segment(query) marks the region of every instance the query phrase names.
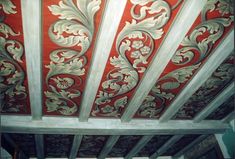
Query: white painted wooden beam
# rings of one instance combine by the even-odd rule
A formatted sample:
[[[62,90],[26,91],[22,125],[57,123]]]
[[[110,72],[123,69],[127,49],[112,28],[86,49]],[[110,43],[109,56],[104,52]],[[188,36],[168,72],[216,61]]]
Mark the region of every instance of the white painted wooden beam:
[[[234,119],[235,119],[235,111],[232,112],[226,116],[226,117],[222,119],[222,122],[227,123]]]
[[[126,5],[127,0],[108,0],[106,5],[101,24],[93,53],[92,61],[91,62],[91,66],[89,69],[88,75],[85,88],[84,94],[83,94],[81,106],[79,114],[79,121],[87,121],[90,115],[91,110],[99,87],[106,64],[112,47],[113,42],[115,38],[118,27]]]
[[[154,153],[150,156],[150,159],[154,159],[158,157],[159,156],[160,156],[164,153],[172,146],[184,136],[182,135],[175,135],[172,137],[162,146]]]
[[[81,135],[75,135],[74,138],[72,147],[70,153],[69,159],[75,159],[77,156],[78,151],[82,141],[83,136]]]
[[[31,116],[21,116],[1,115],[2,126],[1,128],[2,132],[32,133],[37,134],[69,134],[84,135],[82,134],[91,135],[139,135],[172,134],[201,134],[222,133],[229,127],[229,123],[221,123],[221,121],[212,121],[210,120],[199,123],[193,123],[193,121],[187,120],[180,121],[178,120],[172,120],[166,123],[161,123],[157,120],[147,120],[135,119],[130,122],[126,123],[121,122],[120,119],[97,119],[91,118],[86,122],[79,122],[76,118],[72,117],[43,117],[42,120],[31,120]]]
[[[234,48],[234,30],[232,30],[228,35],[220,44],[215,50],[204,65],[203,66],[192,79],[187,85],[180,93],[171,104],[169,107],[160,118],[160,122],[165,122],[171,119],[177,112],[188,100],[204,83],[228,56],[230,55]]]
[[[209,105],[205,107],[207,108],[205,108],[194,118],[194,122],[201,122],[203,120],[214,111],[225,102],[235,93],[234,90],[234,82],[232,82],[228,87],[223,90],[223,92],[218,95],[212,102],[208,104]]]
[[[178,14],[172,25],[172,27],[168,33],[163,41],[163,42],[159,49],[157,50],[156,55],[153,59],[148,68],[145,72],[144,76],[141,81],[138,87],[121,118],[122,122],[127,122],[131,120],[131,119],[139,108],[150,91],[155,84],[157,79],[158,79],[173,56],[178,47],[190,28],[202,9],[206,1],[207,0],[192,0],[188,1],[185,1],[182,8]]]
[[[42,64],[41,66],[42,60],[42,50],[41,46],[42,42],[42,38],[41,37],[42,33],[41,6],[41,0],[21,0],[22,12],[23,23],[24,41],[26,59],[27,71],[28,83],[30,100],[32,119],[36,120],[40,120],[42,116]]]
[[[187,152],[194,146],[206,138],[208,135],[202,135],[200,136],[193,141],[181,150],[174,155],[173,158],[178,158],[182,156]]]
[[[114,136],[110,136],[107,141],[105,145],[102,149],[102,150],[99,155],[98,158],[99,159],[105,159],[106,157],[112,149],[114,145],[115,145],[118,140],[120,136],[118,135],[112,135]]]
[[[44,159],[44,138],[42,134],[35,134],[35,138],[36,150],[37,158],[40,159]]]
[[[155,136],[153,135],[149,135],[147,136],[143,136],[138,142],[124,158],[125,159],[132,159],[145,145]]]

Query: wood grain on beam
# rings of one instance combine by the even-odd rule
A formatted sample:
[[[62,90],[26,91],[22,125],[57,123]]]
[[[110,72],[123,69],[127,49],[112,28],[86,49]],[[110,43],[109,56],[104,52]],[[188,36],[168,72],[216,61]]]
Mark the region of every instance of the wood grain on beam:
[[[73,134],[80,135],[84,134],[89,135],[139,135],[172,134],[201,134],[220,133],[224,132],[228,127],[229,129],[229,124],[225,123],[221,123],[221,121],[206,121],[199,123],[193,123],[193,121],[188,120],[182,121],[176,120],[172,120],[166,123],[161,123],[157,120],[147,120],[135,119],[130,122],[126,123],[121,122],[120,119],[97,119],[91,118],[86,122],[79,122],[76,118],[72,117],[43,117],[42,120],[31,120],[31,116],[21,116],[1,115],[2,126],[1,128],[2,132],[34,133],[35,134]]]
[[[189,1],[185,1],[182,8],[178,14],[172,25],[172,27],[166,36],[161,46],[157,51],[157,53],[147,70],[145,72],[144,76],[141,81],[138,87],[121,118],[122,122],[127,122],[131,120],[131,119],[139,108],[150,91],[156,82],[156,81],[160,76],[170,60],[173,56],[178,47],[190,28],[202,9],[206,1],[204,0],[191,0]]]
[[[182,135],[176,135],[172,137],[168,140],[168,141],[157,150],[156,151],[156,152],[151,155],[150,158],[150,159],[154,159],[160,156],[164,153],[172,146],[184,136]]]
[[[22,12],[23,25],[24,39],[25,52],[26,58],[27,71],[28,83],[30,100],[32,119],[39,120],[41,119],[42,115],[42,67],[41,65],[42,61],[41,34],[42,36],[41,30],[41,26],[42,22],[41,17],[41,0],[21,0]]]
[[[90,115],[91,110],[93,105],[100,82],[106,65],[105,65],[108,59],[111,48],[117,31],[127,0],[108,0],[106,5],[105,12],[103,16],[101,24],[96,42],[95,48],[93,54],[91,65],[89,69],[89,71],[84,92],[82,99],[81,108],[79,114],[79,121],[87,121]]]
[[[75,135],[73,140],[73,144],[71,149],[69,159],[75,159],[77,156],[78,151],[82,141],[83,136],[81,135]]]
[[[118,140],[120,136],[118,135],[112,135],[114,136],[110,136],[107,141],[105,145],[102,149],[102,150],[99,155],[98,158],[98,159],[102,159],[106,158],[106,157],[112,149],[114,145],[115,145]]]
[[[35,143],[36,147],[37,157],[39,159],[44,159],[44,138],[42,134],[35,134]]]
[[[153,135],[149,135],[147,136],[143,136],[138,142],[130,151],[131,152],[127,152],[129,153],[123,158],[126,159],[132,159],[145,145],[155,136]]]

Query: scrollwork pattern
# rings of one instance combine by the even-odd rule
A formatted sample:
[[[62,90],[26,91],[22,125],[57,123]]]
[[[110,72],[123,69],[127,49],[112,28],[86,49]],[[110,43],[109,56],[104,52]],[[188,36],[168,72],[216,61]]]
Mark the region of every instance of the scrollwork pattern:
[[[63,48],[55,50],[50,53],[50,64],[45,67],[49,69],[49,71],[46,77],[46,83],[49,90],[44,92],[47,98],[45,103],[47,107],[47,112],[52,112],[56,111],[64,115],[71,115],[77,112],[78,106],[76,102],[75,103],[75,98],[79,97],[81,93],[77,88],[73,88],[76,79],[76,86],[81,85],[82,81],[81,76],[85,75],[85,70],[84,66],[88,63],[85,54],[91,44],[94,32],[94,17],[96,13],[100,8],[101,0],[76,0],[76,5],[73,0],[69,0],[67,1],[60,1],[58,5],[52,5],[48,7],[53,15],[59,16],[59,20],[50,25],[48,32],[50,39],[56,44]],[[79,48],[75,50],[67,47],[76,47]],[[74,77],[62,77],[62,75],[68,75]],[[55,86],[54,86],[49,82],[54,82]]]
[[[151,0],[131,0],[132,5],[131,11],[132,21],[127,23],[118,35],[115,46],[118,56],[110,57],[110,63],[114,68],[107,74],[104,82],[102,82],[102,90],[100,90],[95,101],[95,108],[92,112],[92,116],[111,116],[118,117],[128,101],[127,96],[122,96],[126,93],[130,91],[137,85],[139,78],[139,74],[143,74],[146,69],[146,65],[148,62],[148,60],[154,49],[154,40],[160,39],[163,35],[164,32],[162,28],[166,25],[169,20],[171,13],[171,9],[169,5],[166,1],[162,0],[155,1]],[[141,8],[139,10],[135,9],[139,7]],[[115,100],[113,104],[111,103]]]
[[[216,96],[218,92],[224,88],[227,84],[231,82],[231,81],[234,77],[234,72],[233,74],[234,69],[233,66],[234,64],[230,62],[233,61],[234,57],[234,53],[228,57],[228,58],[224,63],[220,65],[217,69],[207,81],[200,87],[198,91],[196,91],[184,105],[178,112],[175,116],[174,118],[181,119],[190,119],[192,118],[199,112]]]
[[[24,49],[22,44],[18,41],[11,38],[22,34],[19,32],[15,32],[10,25],[4,23],[5,16],[3,13],[0,18],[0,32],[3,36],[0,37],[0,98],[1,112],[26,112],[26,105],[19,103],[19,104],[15,101],[21,101],[25,100],[27,96],[26,89],[24,85],[25,75],[24,71],[20,63],[23,63],[22,58]],[[16,6],[9,0],[0,0],[0,7],[5,14],[15,14],[18,12],[15,10]]]
[[[208,0],[207,4],[204,8],[201,14],[202,19],[200,24],[193,29],[189,35],[185,37],[181,43],[182,47],[178,49],[171,60],[172,63],[179,68],[170,72],[159,79],[158,80],[148,96],[143,103],[141,107],[138,111],[138,115],[145,117],[157,118],[163,111],[166,107],[166,102],[172,100],[176,95],[173,90],[180,88],[182,84],[187,82],[192,76],[195,71],[200,67],[202,63],[208,56],[210,54],[215,43],[223,36],[225,28],[230,26],[233,21],[233,10],[231,7],[233,2],[229,0]],[[213,11],[217,11],[220,13],[220,17],[209,19],[207,17],[208,12],[212,12]],[[198,40],[203,36],[204,36],[202,40]]]

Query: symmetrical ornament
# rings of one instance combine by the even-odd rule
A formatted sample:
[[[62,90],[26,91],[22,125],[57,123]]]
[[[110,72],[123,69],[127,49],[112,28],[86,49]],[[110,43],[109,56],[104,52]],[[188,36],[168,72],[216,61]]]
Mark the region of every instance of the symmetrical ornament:
[[[18,12],[15,10],[16,6],[9,0],[0,0],[0,12],[4,12],[0,16],[0,73],[0,104],[1,112],[26,112],[26,105],[19,102],[26,100],[27,95],[25,85],[24,87],[25,74],[23,69],[20,63],[23,63],[22,59],[24,50],[23,45],[18,41],[13,38],[21,35],[21,33],[14,31],[12,27],[5,23],[4,22],[7,14],[15,14]]]
[[[233,64],[234,58],[234,54],[231,54],[225,61],[225,62],[220,65],[212,75],[190,98],[184,105],[177,113],[174,118],[177,119],[191,119],[206,106],[213,100],[215,96],[227,86],[233,80],[234,76],[234,62]]]
[[[95,103],[94,109],[92,112],[92,116],[106,116],[119,117],[122,111],[125,107],[128,101],[126,94],[135,88],[139,81],[140,77],[144,72],[149,61],[148,61],[150,57],[153,52],[155,46],[155,40],[161,39],[164,33],[163,27],[166,25],[170,18],[172,9],[170,5],[166,1],[162,0],[155,1],[153,0],[131,0],[132,6],[130,13],[132,18],[131,22],[126,21],[126,24],[117,37],[115,46],[118,56],[110,57],[110,63],[113,68],[107,73],[106,78],[104,82],[102,82],[101,89],[98,93]]]
[[[166,108],[172,100],[176,97],[177,93],[183,86],[194,74],[196,70],[200,67],[210,54],[218,41],[223,37],[225,28],[230,27],[233,22],[233,10],[232,6],[233,1],[227,0],[208,0],[208,1],[201,13],[201,23],[192,30],[189,35],[187,35],[181,43],[181,45],[174,55],[171,61],[171,65],[177,68],[160,77],[157,81],[155,85],[152,89],[149,95],[145,99],[137,113],[138,116],[143,117],[158,118],[160,115]],[[220,15],[218,17],[208,18],[208,14],[212,12],[216,12]]]
[[[84,67],[87,63],[87,58],[85,54],[91,44],[94,33],[94,17],[96,13],[100,8],[101,0],[76,0],[76,5],[73,0],[68,0],[66,1],[60,1],[58,5],[52,5],[48,7],[52,14],[59,16],[59,20],[58,20],[51,25],[48,31],[49,36],[51,40],[56,44],[62,47],[58,49],[54,50],[50,53],[50,64],[45,67],[49,69],[49,71],[46,77],[46,84],[49,91],[45,91],[47,112],[52,112],[56,111],[63,115],[71,115],[77,112],[78,108],[78,104],[76,102],[76,98],[80,97],[81,93],[78,88],[83,82],[81,78],[85,73],[85,69]],[[76,47],[76,49],[70,49],[70,47]]]

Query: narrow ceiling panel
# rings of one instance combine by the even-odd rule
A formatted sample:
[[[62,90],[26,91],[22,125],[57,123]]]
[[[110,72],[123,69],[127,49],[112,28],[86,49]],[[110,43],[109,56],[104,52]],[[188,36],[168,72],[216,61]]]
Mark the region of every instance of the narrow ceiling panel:
[[[17,147],[24,152],[24,154],[28,156],[29,157],[36,157],[36,153],[35,144],[34,135],[32,134],[8,134],[11,138],[16,144]]]
[[[172,137],[173,136],[167,135],[162,135],[160,136],[155,136],[145,145],[143,149],[141,149],[139,153],[136,154],[136,157],[148,157],[150,156],[160,148],[166,141]]]
[[[208,80],[200,87],[184,105],[178,112],[175,116],[174,119],[190,119],[194,118],[196,114],[197,114],[215,98],[219,93],[221,91],[233,80],[234,76],[234,54],[233,54],[227,58],[216,70]]]
[[[44,135],[44,141],[45,153],[45,157],[68,157],[70,152],[70,147],[71,149],[73,139],[73,135],[58,135],[52,134],[54,135]]]
[[[84,90],[87,72],[91,61],[92,51],[95,45],[94,41],[95,41],[100,22],[105,1],[97,0],[89,0],[85,1],[79,0],[70,0],[66,1],[56,0],[43,0],[43,61],[44,91],[44,114],[51,115],[72,115],[77,116],[83,90]]]
[[[82,142],[78,151],[78,153],[77,157],[86,157],[84,158],[89,157],[98,157],[98,156],[104,145],[107,140],[108,136],[90,136],[84,135],[86,136],[83,136]]]
[[[184,39],[173,57],[156,83],[138,111],[135,116],[141,118],[145,117],[152,118],[159,118],[161,115],[167,108],[184,87],[190,80],[196,72],[206,61],[208,57],[232,28],[233,28],[233,16],[232,1],[208,1],[203,10],[189,31],[187,35]]]
[[[114,146],[111,151],[108,155],[108,157],[121,157],[126,156],[129,151],[133,148],[136,143],[140,140],[141,136],[121,136]]]
[[[201,135],[185,135],[185,136],[180,139],[180,140],[170,147],[169,148],[164,154],[161,155],[163,156],[172,156],[174,155],[179,151],[189,144],[198,137]]]
[[[22,19],[21,12],[21,7],[20,0],[13,0],[15,1],[8,0],[0,1],[0,101],[1,113],[14,114],[30,114],[30,106],[28,92],[28,88],[26,74],[26,65],[24,48],[23,37]]]
[[[120,117],[135,89],[138,83],[141,79],[152,58],[155,54],[170,27],[182,4],[182,0],[146,1],[137,1],[131,0],[127,2],[125,12],[119,26],[115,41],[113,44],[109,59],[106,65],[106,68],[101,81],[93,107],[91,114],[91,116],[102,117],[100,116],[113,117]]]
[[[220,120],[227,116],[230,113],[234,111],[234,107],[235,101],[234,103],[235,96],[231,96],[228,100],[219,107],[206,118],[206,120]]]

